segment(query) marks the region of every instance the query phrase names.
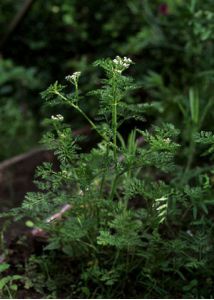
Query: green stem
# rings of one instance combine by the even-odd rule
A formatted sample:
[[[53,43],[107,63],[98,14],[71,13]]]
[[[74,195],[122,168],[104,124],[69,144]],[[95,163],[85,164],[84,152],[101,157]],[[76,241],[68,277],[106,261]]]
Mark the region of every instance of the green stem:
[[[102,192],[106,176],[106,167],[103,173],[100,187],[100,197],[102,194]],[[106,163],[108,161],[109,151],[109,144],[107,144],[106,153]]]
[[[114,159],[116,163],[117,161],[117,103],[116,99],[115,99],[112,105],[112,122],[113,132],[113,136],[114,152]]]
[[[118,103],[116,97],[116,91],[115,78],[113,78],[112,91],[113,96],[112,109],[112,122],[113,140],[113,144],[114,146],[113,151],[115,164],[115,168],[116,170],[117,162],[117,125],[118,127],[117,120],[117,105]],[[112,184],[111,195],[110,193],[110,198],[113,199],[116,189],[119,176],[120,175],[116,174]]]
[[[188,158],[186,167],[185,172],[186,173],[189,171],[192,164],[195,152],[195,142],[191,141],[189,149],[190,154]]]
[[[78,88],[78,84],[76,80],[74,84],[75,86],[75,94],[76,100],[78,103],[79,93]]]
[[[203,110],[202,116],[200,122],[200,127],[202,127],[204,121],[211,108],[213,104],[213,99],[214,101],[213,97],[211,97],[208,102],[206,106],[205,107],[204,112]]]
[[[13,299],[13,297],[7,284],[5,285],[9,298],[9,299]]]
[[[195,126],[194,125],[191,131],[191,137],[190,137],[191,139],[189,149],[189,155],[188,157],[186,166],[185,171],[184,173],[186,174],[190,169],[194,158],[195,152],[196,148],[195,150],[196,144],[193,137],[195,132],[197,131],[197,127]]]
[[[114,74],[113,78],[112,87],[112,94],[113,98],[112,105],[112,124],[113,138],[113,142],[114,148],[113,150],[115,163],[117,163],[117,129],[118,125],[117,114],[117,107],[118,103],[117,99],[116,84],[116,77]]]
[[[108,138],[105,136],[100,132],[95,124],[85,113],[79,106],[71,102],[64,96],[58,92],[55,93],[60,97],[69,105],[73,108],[77,110],[89,123],[96,132],[107,142],[109,142]]]
[[[117,249],[114,260],[112,266],[112,271],[115,267],[117,262],[120,255],[120,249]]]
[[[110,197],[110,199],[113,199],[116,189],[117,185],[117,182],[120,176],[120,174],[116,174],[116,175],[113,181],[112,186]]]

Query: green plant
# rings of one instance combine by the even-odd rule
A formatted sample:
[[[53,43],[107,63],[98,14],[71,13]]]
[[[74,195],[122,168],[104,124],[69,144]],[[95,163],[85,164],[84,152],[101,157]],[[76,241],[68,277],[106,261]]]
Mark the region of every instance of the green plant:
[[[186,172],[192,168],[199,158],[194,138],[195,133],[202,130],[212,130],[213,106],[213,94],[212,90],[213,82],[213,72],[214,60],[210,54],[213,52],[213,37],[214,29],[212,20],[213,16],[209,0],[201,2],[197,1],[192,1],[180,2],[176,10],[161,18],[159,22],[155,21],[155,17],[146,0],[145,2],[150,13],[150,24],[160,31],[162,38],[161,46],[157,51],[159,55],[162,66],[149,64],[150,70],[144,77],[143,84],[148,94],[148,98],[158,102],[160,109],[160,118],[156,119],[157,125],[163,118],[168,122],[173,122],[177,128],[181,129],[182,149],[182,159],[186,161]]]
[[[212,0],[198,1],[189,0],[165,1],[158,0],[152,1],[124,0],[122,5],[112,0],[104,1],[102,5],[96,0],[87,1],[67,0],[49,0],[45,1],[35,1],[17,30],[17,34],[12,35],[7,45],[3,51],[7,57],[11,57],[18,65],[29,67],[29,64],[36,67],[42,88],[76,69],[84,72],[84,76],[80,79],[82,91],[91,90],[98,80],[100,73],[91,67],[91,62],[100,57],[114,56],[119,53],[121,55],[130,55],[137,62],[133,72],[135,78],[144,82],[145,90],[140,90],[134,98],[142,102],[145,98],[154,101],[159,109],[159,114],[153,116],[158,124],[163,119],[181,129],[183,143],[187,146],[182,148],[184,158],[189,155],[189,166],[194,165],[190,152],[195,149],[192,139],[196,127],[204,127],[208,130],[212,130],[212,111],[213,98],[212,94],[213,76],[213,17]],[[5,0],[0,6],[3,13],[0,19],[1,29],[7,26],[8,20],[16,10],[21,9],[22,1]],[[189,90],[195,90],[194,94],[198,94],[200,104],[198,124],[191,124],[190,115]],[[93,97],[88,97],[88,101],[82,104],[82,108],[91,118],[97,114],[97,107]],[[29,90],[25,88],[30,97],[34,114],[41,118],[39,111],[41,103],[34,99]],[[73,122],[74,115],[69,116],[68,121],[74,125],[80,122]],[[66,109],[62,114],[67,117]],[[156,81],[158,76],[162,83]],[[52,114],[49,110],[45,112]],[[135,21],[130,23],[130,19]],[[34,27],[30,26],[33,22]]]
[[[0,266],[0,296],[3,297],[8,297],[11,299],[13,299],[18,288],[16,281],[19,281],[22,277],[19,275],[4,275],[4,272],[10,269],[10,265],[6,263],[1,263]]]
[[[204,165],[192,170],[186,170],[186,162],[177,164],[180,160],[179,131],[171,124],[166,123],[146,129],[136,128],[125,134],[120,133],[121,125],[131,118],[143,121],[145,115],[153,104],[134,104],[130,101],[137,86],[129,76],[123,75],[132,63],[129,58],[117,56],[114,60],[109,59],[99,60],[94,65],[101,67],[105,75],[99,87],[88,95],[99,99],[98,122],[91,119],[82,108],[83,96],[79,84],[80,72],[65,77],[69,84],[69,93],[66,92],[66,87],[56,82],[41,95],[51,105],[66,105],[80,114],[90,125],[101,141],[88,152],[82,154],[69,126],[64,123],[61,115],[52,116],[49,122],[52,128],[43,136],[43,143],[54,152],[59,162],[58,168],[54,168],[50,163],[45,163],[37,169],[36,181],[39,191],[27,194],[22,206],[8,214],[31,218],[35,226],[46,232],[48,239],[42,255],[31,261],[31,266],[36,274],[35,278],[43,278],[43,283],[34,282],[40,292],[53,297],[64,296],[68,297],[105,298],[135,297],[139,298],[163,297],[210,297],[213,293],[212,283],[213,247],[213,225],[209,213],[214,203],[213,198],[212,167]],[[213,144],[213,136],[209,133],[194,136],[194,143]],[[69,208],[62,214],[57,213],[65,203]],[[192,109],[192,118],[197,120],[197,109]]]
[[[26,99],[26,90],[34,90],[38,88],[39,82],[35,77],[35,69],[31,68],[27,69],[16,65],[10,60],[0,60],[0,72],[1,70],[0,79],[0,140],[1,144],[0,155],[0,160],[8,158],[27,150],[36,143],[39,134],[35,133],[37,129],[36,123],[36,119],[33,115],[29,103],[29,99]]]

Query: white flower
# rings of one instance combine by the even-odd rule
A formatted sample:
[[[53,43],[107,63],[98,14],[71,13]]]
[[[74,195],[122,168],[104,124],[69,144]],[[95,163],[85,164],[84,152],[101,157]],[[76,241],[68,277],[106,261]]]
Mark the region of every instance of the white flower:
[[[64,117],[60,114],[55,115],[57,116],[52,115],[51,118],[52,120],[59,121],[63,121],[64,119]]]
[[[191,230],[187,230],[186,232],[189,236],[193,237],[194,236]]]
[[[81,74],[81,72],[75,72],[71,75],[69,75],[65,77],[66,80],[72,82],[72,83],[77,82]]]
[[[164,142],[168,144],[171,142],[170,138],[166,138],[165,140],[164,138]]]
[[[133,63],[131,59],[126,57],[122,58],[118,56],[117,55],[115,59],[113,59],[113,62],[115,67],[115,71],[119,73],[120,73],[124,70],[129,68],[130,64]]]

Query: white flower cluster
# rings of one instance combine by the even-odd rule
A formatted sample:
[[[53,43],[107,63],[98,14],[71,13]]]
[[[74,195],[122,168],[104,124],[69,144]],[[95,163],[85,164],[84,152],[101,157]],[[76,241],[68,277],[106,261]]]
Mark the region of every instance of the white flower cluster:
[[[171,140],[170,138],[166,138],[165,140],[164,138],[164,142],[168,144],[172,141]]]
[[[126,57],[122,58],[118,56],[117,55],[115,59],[113,59],[113,62],[115,66],[116,71],[121,73],[124,70],[128,68],[129,68],[130,64],[134,62],[129,58]]]
[[[65,77],[66,80],[72,82],[77,82],[77,81],[79,78],[81,74],[81,72],[75,72],[71,75],[69,75]]]
[[[64,117],[60,114],[55,115],[57,116],[52,115],[51,118],[52,120],[59,121],[63,121],[64,119]]]

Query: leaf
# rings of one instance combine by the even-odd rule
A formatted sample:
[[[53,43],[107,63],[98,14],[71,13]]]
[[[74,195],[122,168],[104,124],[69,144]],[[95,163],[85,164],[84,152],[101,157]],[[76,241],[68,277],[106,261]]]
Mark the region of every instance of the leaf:
[[[167,214],[168,206],[168,197],[164,196],[160,197],[162,198],[156,199],[155,198],[155,202],[153,206],[156,210],[160,225],[162,223],[163,223],[166,218]]]
[[[18,280],[22,278],[22,276],[18,275],[15,275],[11,276],[11,279],[14,280]]]
[[[90,296],[90,291],[88,287],[82,287],[81,289],[83,294],[87,297],[85,298],[89,298]]]
[[[7,284],[8,283],[10,282],[11,278],[11,276],[5,276],[7,277],[2,277],[4,278],[0,279],[0,290],[2,290]]]
[[[4,272],[5,270],[9,269],[10,265],[6,263],[2,263],[4,264],[0,264],[0,273]]]
[[[18,287],[16,284],[12,284],[11,286],[10,284],[10,289],[14,291],[17,291]]]

